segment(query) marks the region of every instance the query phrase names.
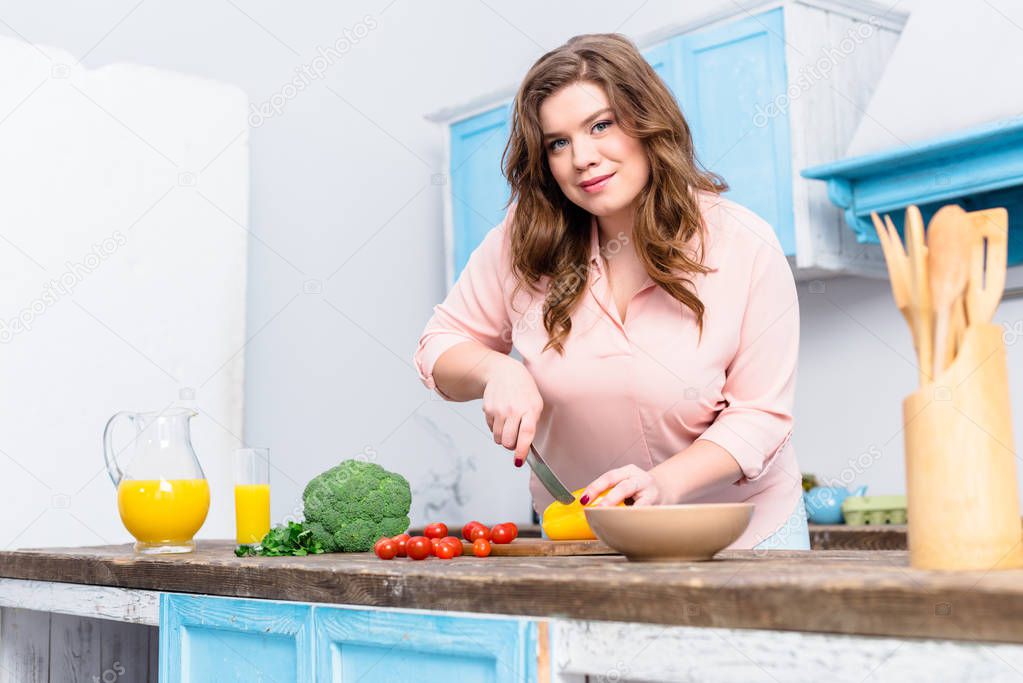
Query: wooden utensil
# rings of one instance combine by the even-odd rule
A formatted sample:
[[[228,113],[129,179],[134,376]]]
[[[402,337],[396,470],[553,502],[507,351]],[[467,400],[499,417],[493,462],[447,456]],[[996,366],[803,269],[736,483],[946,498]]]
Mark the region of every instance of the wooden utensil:
[[[990,322],[993,317],[1004,291],[1007,260],[1007,235],[1008,225],[1007,210],[1003,207],[968,213],[973,226],[974,240],[971,253],[969,281],[966,292],[966,315],[968,325]]]
[[[911,298],[911,306],[914,331],[914,336],[917,340],[919,365],[919,378],[922,386],[930,380],[930,373],[933,366],[933,312],[927,272],[927,249],[922,216],[915,204],[906,208],[905,231],[908,257],[910,266]]]
[[[896,305],[902,314],[910,329],[913,346],[918,355],[919,364],[919,350],[911,307],[911,285],[909,273],[909,261],[901,239],[889,216],[885,215],[883,224],[875,212],[872,212],[871,217],[880,242],[888,270],[890,283]]]
[[[871,217],[880,242],[889,275],[894,301],[911,329],[913,328],[911,316],[909,284],[905,276],[905,255],[901,241],[896,232],[894,242],[887,225],[882,223],[876,212],[872,212]],[[891,220],[886,216],[886,220]]]
[[[965,332],[967,324],[965,308],[965,291],[956,298],[951,314],[948,339],[943,367],[947,369],[955,359],[963,342],[963,336]]]
[[[927,276],[935,317],[933,377],[937,377],[946,367],[946,351],[949,345],[949,322],[953,314],[956,301],[966,288],[970,273],[971,248],[975,240],[964,210],[956,204],[950,204],[939,209],[932,218],[927,230]]]

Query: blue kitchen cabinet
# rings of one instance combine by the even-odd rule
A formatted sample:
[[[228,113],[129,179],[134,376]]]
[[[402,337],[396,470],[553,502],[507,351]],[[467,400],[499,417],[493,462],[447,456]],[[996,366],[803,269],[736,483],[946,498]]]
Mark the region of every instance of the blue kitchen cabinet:
[[[276,601],[170,594],[162,594],[160,612],[160,680],[165,683],[250,682],[306,683],[312,681],[383,681],[454,680],[496,683],[523,683],[536,679],[537,626],[527,619],[462,616],[416,612],[335,607]]]
[[[501,158],[510,134],[511,105],[504,105],[451,125],[450,173],[453,228],[453,266],[455,280],[464,267],[470,254],[483,239],[487,232],[504,218],[511,189],[501,172]]]
[[[794,255],[796,246],[793,205],[790,129],[786,96],[787,88],[783,13],[778,9],[732,22],[723,26],[687,34],[672,41],[681,52],[681,106],[691,128],[699,160],[708,169],[720,174],[731,187],[726,196],[753,211],[773,226],[785,255]]]
[[[310,606],[296,603],[173,594],[162,594],[160,603],[160,681],[164,683],[203,683],[313,681],[313,639],[312,610]]]
[[[660,44],[643,52],[644,57],[658,75],[666,84],[678,101],[679,95],[677,88],[679,84],[678,76],[679,68],[679,52],[677,44],[679,39],[677,38]]]
[[[435,614],[325,607],[315,607],[317,667],[321,680],[338,681],[366,680],[396,682],[450,680],[495,683],[521,683],[536,680],[536,627],[531,622],[521,619],[461,617]]]

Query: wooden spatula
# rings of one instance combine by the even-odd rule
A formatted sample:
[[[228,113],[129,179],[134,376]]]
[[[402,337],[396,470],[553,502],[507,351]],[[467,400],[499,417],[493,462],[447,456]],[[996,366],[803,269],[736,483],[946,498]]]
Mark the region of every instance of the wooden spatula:
[[[910,267],[911,295],[911,304],[914,332],[918,347],[919,369],[919,378],[922,386],[928,382],[933,364],[933,332],[932,308],[927,269],[927,249],[923,219],[917,206],[911,205],[906,209],[905,224],[906,243]]]
[[[889,216],[885,215],[883,224],[876,214],[872,212],[871,217],[880,241],[887,267],[894,300],[898,308],[909,326],[912,336],[914,349],[919,353],[911,309],[911,288],[908,258],[901,239]]]
[[[956,300],[954,304],[950,320],[949,329],[948,342],[943,363],[943,368],[948,368],[954,360],[962,344],[965,331],[967,325],[965,303],[965,290]]]
[[[902,248],[901,240],[896,233],[894,243],[887,225],[882,223],[876,212],[872,212],[871,217],[882,248],[889,276],[894,301],[908,324],[912,329],[909,284],[905,277],[905,253]],[[891,220],[886,216],[886,220]]]
[[[1005,207],[968,213],[973,226],[974,238],[971,253],[969,280],[966,292],[966,315],[968,325],[991,322],[1003,294],[1006,276],[1008,216]]]
[[[957,300],[966,289],[970,273],[971,248],[975,240],[965,211],[957,205],[951,204],[943,207],[933,216],[927,230],[927,273],[935,319],[933,373],[935,377],[944,369],[949,341],[949,324]]]

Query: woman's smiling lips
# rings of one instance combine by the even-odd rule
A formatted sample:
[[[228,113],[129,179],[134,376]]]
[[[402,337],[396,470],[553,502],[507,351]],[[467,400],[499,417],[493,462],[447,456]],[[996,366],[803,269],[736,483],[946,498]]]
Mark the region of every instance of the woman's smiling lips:
[[[615,173],[612,173],[585,181],[580,183],[580,187],[587,192],[596,192],[604,188],[607,184],[609,180]]]

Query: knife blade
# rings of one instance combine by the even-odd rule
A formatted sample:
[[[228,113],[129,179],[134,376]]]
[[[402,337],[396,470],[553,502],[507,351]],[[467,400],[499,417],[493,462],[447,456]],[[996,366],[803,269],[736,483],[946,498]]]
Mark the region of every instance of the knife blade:
[[[531,443],[530,450],[526,457],[526,461],[546,489],[555,499],[564,504],[570,504],[574,502],[575,498],[567,488],[553,472],[536,450]]]

